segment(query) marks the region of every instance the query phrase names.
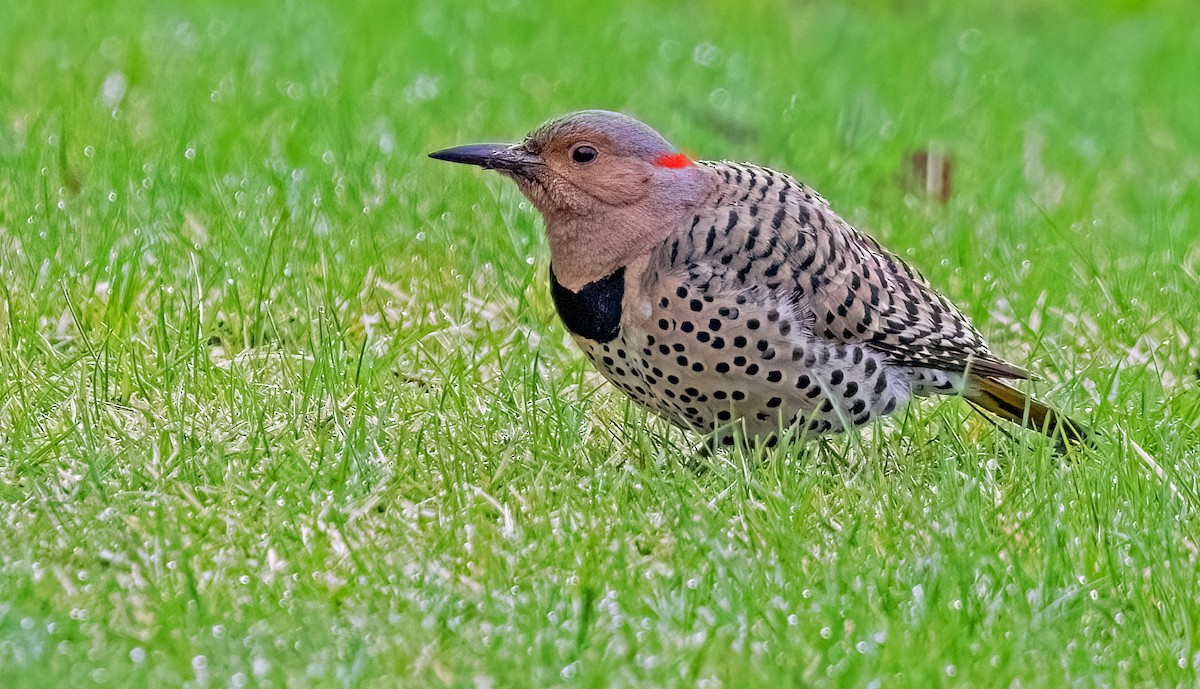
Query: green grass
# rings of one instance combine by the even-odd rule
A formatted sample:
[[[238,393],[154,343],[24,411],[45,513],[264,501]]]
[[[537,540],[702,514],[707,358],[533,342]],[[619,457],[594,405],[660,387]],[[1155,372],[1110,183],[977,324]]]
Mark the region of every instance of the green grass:
[[[0,17],[0,479],[0,687],[310,687],[1193,686],[1200,680],[1199,385],[1200,33],[1190,1],[844,2],[565,2],[509,0],[366,2],[8,2]],[[544,119],[578,107],[614,107],[641,116],[695,156],[751,160],[792,172],[821,191],[843,215],[913,261],[972,316],[1000,354],[1042,373],[1038,393],[1109,433],[1095,452],[1066,465],[1028,434],[1000,435],[957,401],[923,403],[863,434],[766,457],[723,455],[699,474],[685,467],[690,440],[648,420],[597,378],[565,336],[549,301],[541,220],[503,179],[425,159],[426,151],[454,143],[518,137]],[[943,206],[900,185],[906,152],[930,147],[954,156],[953,194]],[[1148,471],[1118,438],[1123,431],[1158,458],[1180,495]]]

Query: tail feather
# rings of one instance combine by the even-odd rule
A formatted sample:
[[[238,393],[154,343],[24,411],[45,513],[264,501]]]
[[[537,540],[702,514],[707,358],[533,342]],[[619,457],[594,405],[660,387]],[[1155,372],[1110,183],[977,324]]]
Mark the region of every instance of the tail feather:
[[[1088,441],[1090,434],[1086,427],[1011,386],[994,379],[978,376],[971,376],[963,396],[974,405],[1003,419],[1044,434],[1063,443],[1078,445]]]

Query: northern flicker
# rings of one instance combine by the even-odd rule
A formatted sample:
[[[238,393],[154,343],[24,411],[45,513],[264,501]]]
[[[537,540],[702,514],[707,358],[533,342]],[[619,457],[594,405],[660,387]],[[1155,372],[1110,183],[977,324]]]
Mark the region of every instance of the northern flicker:
[[[431,158],[495,170],[514,181],[543,216],[551,254],[551,291],[557,311],[582,351],[609,381],[641,405],[681,426],[728,445],[738,436],[772,446],[789,427],[807,436],[847,430],[895,410],[916,395],[957,394],[996,416],[1072,443],[1084,439],[1084,428],[1004,382],[1029,378],[1028,372],[992,354],[980,334],[948,299],[935,291],[917,270],[839,217],[817,192],[786,174],[751,164],[689,160],[651,127],[623,114],[590,109],[548,121],[518,144],[478,144],[436,151]]]

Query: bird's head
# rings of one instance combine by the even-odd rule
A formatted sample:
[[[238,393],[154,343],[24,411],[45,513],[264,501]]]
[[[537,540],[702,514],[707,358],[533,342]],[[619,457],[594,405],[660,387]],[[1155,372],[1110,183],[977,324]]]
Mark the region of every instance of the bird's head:
[[[604,276],[661,242],[705,198],[713,183],[712,171],[689,160],[653,129],[631,117],[610,111],[588,110],[568,114],[544,124],[518,144],[476,144],[445,149],[429,154],[435,159],[468,164],[498,171],[513,179],[544,217],[556,273],[564,286],[572,289]]]

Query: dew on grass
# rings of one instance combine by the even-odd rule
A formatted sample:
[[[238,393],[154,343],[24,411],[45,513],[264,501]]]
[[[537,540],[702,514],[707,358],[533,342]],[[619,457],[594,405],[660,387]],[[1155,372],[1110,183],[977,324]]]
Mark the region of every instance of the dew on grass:
[[[109,107],[115,107],[122,101],[127,91],[128,85],[128,79],[125,74],[118,72],[111,72],[106,76],[101,88],[101,97],[104,103]]]
[[[711,67],[719,57],[720,49],[716,46],[710,43],[702,43],[695,46],[692,56],[693,62],[698,65],[705,67]]]
[[[977,53],[983,42],[983,34],[979,29],[973,28],[969,28],[959,33],[956,43],[958,50],[964,54],[970,55]]]
[[[426,102],[437,98],[440,90],[440,77],[428,75],[419,75],[413,83],[404,89],[404,97],[410,103],[417,103]]]

